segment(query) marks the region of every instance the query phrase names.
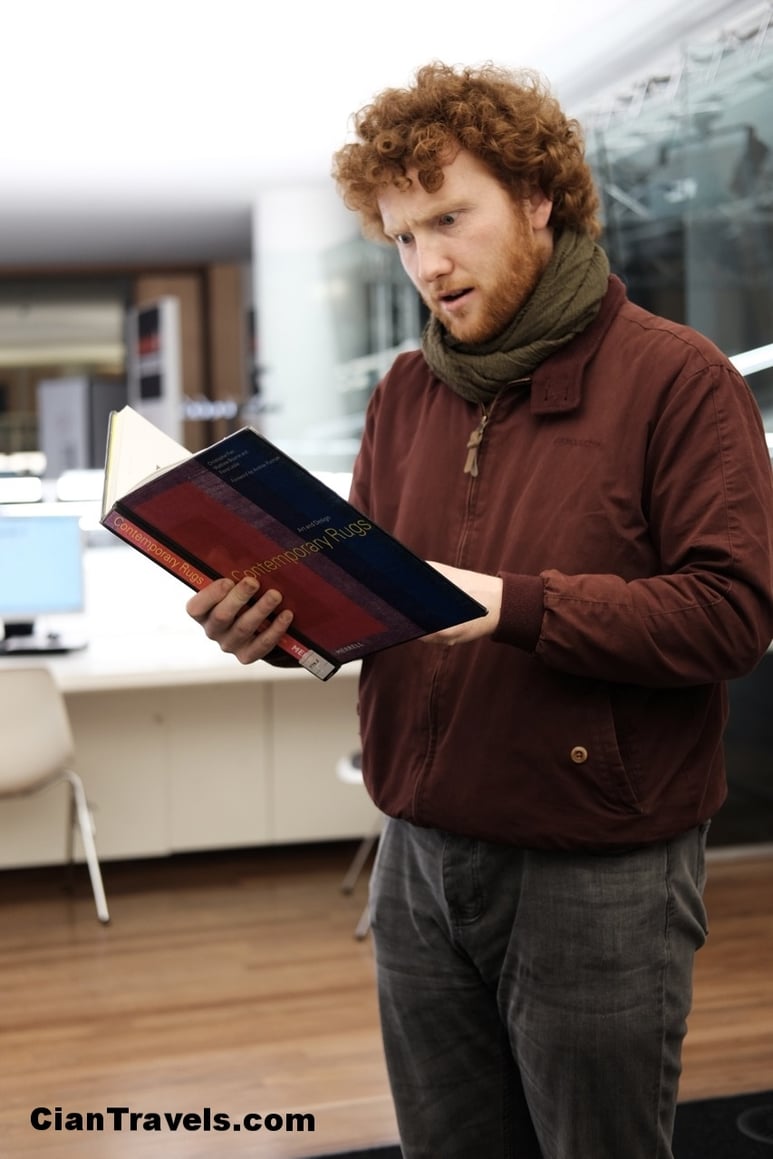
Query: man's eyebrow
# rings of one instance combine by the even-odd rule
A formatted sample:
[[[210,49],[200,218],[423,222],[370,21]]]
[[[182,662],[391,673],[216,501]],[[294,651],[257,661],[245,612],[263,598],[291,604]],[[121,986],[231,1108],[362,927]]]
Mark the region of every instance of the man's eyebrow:
[[[411,227],[405,222],[400,223],[396,222],[383,221],[382,228],[386,237],[393,239],[405,233],[411,233],[416,224],[421,224],[421,221],[414,221]]]
[[[394,223],[382,218],[382,228],[385,236],[393,238],[402,233],[411,233],[418,226],[426,225],[447,214],[462,212],[467,206],[467,201],[460,201],[458,198],[454,200],[448,200],[438,204],[419,216],[412,218],[410,225],[404,221],[400,223]]]

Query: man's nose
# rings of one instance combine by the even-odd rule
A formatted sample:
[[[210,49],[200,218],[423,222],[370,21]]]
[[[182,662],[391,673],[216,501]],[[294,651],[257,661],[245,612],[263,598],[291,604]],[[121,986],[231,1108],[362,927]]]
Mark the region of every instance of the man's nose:
[[[452,269],[452,262],[443,244],[441,239],[424,239],[416,242],[416,270],[418,278],[423,282],[430,283],[437,279],[448,275]]]

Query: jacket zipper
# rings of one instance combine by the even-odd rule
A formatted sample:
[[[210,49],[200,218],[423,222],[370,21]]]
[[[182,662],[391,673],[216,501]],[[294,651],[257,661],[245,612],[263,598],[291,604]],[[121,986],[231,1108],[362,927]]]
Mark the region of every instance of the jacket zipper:
[[[428,699],[428,713],[427,718],[428,738],[421,769],[417,776],[412,797],[413,818],[417,821],[420,817],[420,799],[427,771],[431,766],[436,746],[438,728],[436,708],[437,690],[446,656],[441,652],[432,676]],[[467,455],[463,472],[476,480],[478,475],[478,449],[483,439],[486,427],[489,421],[493,404],[488,407],[481,403],[481,416],[478,424],[469,437],[467,444]],[[466,529],[457,547],[457,565],[466,535]]]
[[[482,415],[477,426],[472,432],[466,445],[467,449],[467,455],[464,467],[464,473],[470,475],[475,479],[478,475],[478,449],[483,439],[485,429],[490,417],[490,412],[481,404]]]
[[[478,460],[479,448],[481,444],[496,401],[496,399],[487,407],[481,403],[481,417],[477,426],[472,432],[466,445],[467,453],[463,472],[476,479],[479,473]],[[531,381],[530,375],[507,383],[508,387],[528,386]]]
[[[447,658],[442,652],[433,672],[428,699],[428,741],[421,769],[417,776],[412,797],[413,816],[415,820],[420,818],[420,799],[427,772],[431,766],[437,741],[438,727],[436,707],[437,692],[443,666]],[[479,473],[478,452],[497,400],[496,399],[487,407],[481,403],[481,417],[476,427],[472,432],[466,445],[467,453],[463,472],[473,480],[477,479]],[[461,566],[460,559],[462,555],[467,533],[467,520],[465,520],[465,528],[457,547],[457,566]],[[527,377],[508,384],[515,386],[529,385],[531,379]]]

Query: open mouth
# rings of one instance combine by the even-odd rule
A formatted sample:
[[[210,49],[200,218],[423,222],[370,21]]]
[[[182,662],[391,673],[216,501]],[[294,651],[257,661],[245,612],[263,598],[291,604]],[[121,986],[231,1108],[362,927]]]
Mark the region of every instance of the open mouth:
[[[467,296],[471,292],[471,288],[466,288],[457,290],[441,295],[439,299],[441,303],[445,305],[456,302]]]

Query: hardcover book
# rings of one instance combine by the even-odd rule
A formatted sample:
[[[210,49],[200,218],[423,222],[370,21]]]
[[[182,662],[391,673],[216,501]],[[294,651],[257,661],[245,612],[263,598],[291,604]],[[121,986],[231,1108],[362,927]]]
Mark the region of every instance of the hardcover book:
[[[193,455],[129,406],[111,414],[108,431],[101,524],[193,589],[200,590],[216,578],[254,576],[263,588],[276,588],[295,616],[279,647],[316,676],[325,681],[344,663],[486,614],[486,609],[249,425]]]

